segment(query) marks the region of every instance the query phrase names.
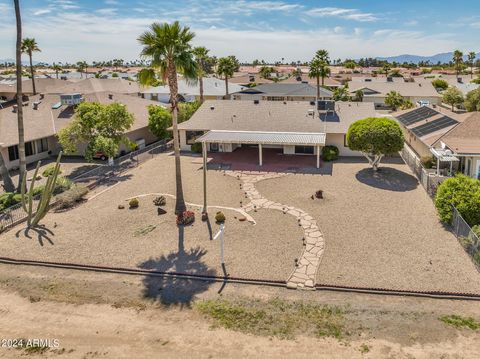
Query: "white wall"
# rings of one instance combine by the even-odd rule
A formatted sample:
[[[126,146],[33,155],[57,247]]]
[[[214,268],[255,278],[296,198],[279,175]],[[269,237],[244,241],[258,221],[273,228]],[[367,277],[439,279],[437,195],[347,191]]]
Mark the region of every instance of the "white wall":
[[[353,151],[349,149],[350,148],[344,146],[344,138],[345,134],[327,134],[326,137],[326,145],[332,145],[336,146],[339,150],[340,157],[341,156],[361,156],[362,154],[358,151]]]

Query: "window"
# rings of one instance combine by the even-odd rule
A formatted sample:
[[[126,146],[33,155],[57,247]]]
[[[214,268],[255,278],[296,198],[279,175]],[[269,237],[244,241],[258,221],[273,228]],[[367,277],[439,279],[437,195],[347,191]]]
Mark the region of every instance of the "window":
[[[196,138],[197,138],[204,134],[204,131],[186,131],[186,143],[189,145],[191,145],[195,143]]]
[[[295,153],[298,154],[313,154],[314,152],[314,147],[312,146],[295,146]]]
[[[26,142],[25,145],[25,154],[27,157],[32,155],[35,154],[34,149],[33,142]]]
[[[9,159],[9,161],[14,161],[19,159],[18,148],[18,146],[16,145],[14,146],[12,146],[8,147]]]
[[[267,100],[270,101],[284,101],[284,97],[282,96],[267,96]]]
[[[36,143],[36,153],[48,152],[48,142],[46,138],[42,138],[44,139],[37,140]]]

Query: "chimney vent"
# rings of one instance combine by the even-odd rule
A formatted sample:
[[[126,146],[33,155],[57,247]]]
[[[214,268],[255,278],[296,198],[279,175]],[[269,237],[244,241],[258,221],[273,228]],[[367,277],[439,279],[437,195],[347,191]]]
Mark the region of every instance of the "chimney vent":
[[[108,97],[111,101],[113,98],[113,94],[108,94]]]
[[[214,106],[210,106],[210,109],[213,110],[216,108]]]
[[[18,106],[19,105],[13,105],[13,110],[12,110],[15,114],[17,112]]]
[[[44,99],[44,95],[45,94],[41,93],[40,93],[39,97],[40,95],[40,100]]]
[[[38,107],[40,103],[39,101],[35,101],[37,102],[33,102],[33,108],[34,110],[38,110]]]
[[[259,104],[259,100],[254,100],[254,102],[253,100],[254,104]]]

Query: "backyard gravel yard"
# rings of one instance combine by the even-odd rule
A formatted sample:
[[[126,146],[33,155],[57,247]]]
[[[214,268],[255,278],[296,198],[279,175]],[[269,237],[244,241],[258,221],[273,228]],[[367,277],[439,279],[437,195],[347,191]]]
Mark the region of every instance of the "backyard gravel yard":
[[[347,160],[333,164],[331,175],[318,175],[298,174],[259,182],[256,187],[262,195],[271,200],[301,208],[315,218],[325,238],[326,248],[317,275],[317,283],[352,286],[381,287],[396,289],[454,291],[480,293],[480,274],[454,236],[439,223],[433,203],[405,164],[385,163],[375,178],[367,164],[362,161]],[[316,190],[323,190],[325,199],[310,199]],[[325,164],[327,173],[331,164]]]
[[[127,198],[152,193],[174,193],[173,156],[161,155],[156,158],[125,174],[123,180],[102,193],[105,188],[101,187],[94,198],[69,211],[61,213],[50,212],[43,221],[46,229],[40,238],[38,232],[30,231],[26,237],[22,224],[0,235],[0,249],[2,256],[16,258],[160,270],[223,276],[220,260],[220,242],[211,239],[207,223],[201,221],[200,207],[189,207],[196,213],[196,220],[193,225],[185,227],[182,235],[176,225],[173,213],[174,199],[167,197],[166,214],[158,215],[157,209],[152,202],[156,195],[139,196],[140,206],[136,209],[129,210]],[[257,224],[253,225],[247,221],[238,221],[242,214],[231,210],[223,210],[227,218],[225,229],[225,259],[227,272],[232,276],[262,279],[286,280],[294,268],[294,261],[302,251],[302,232],[294,218],[281,213],[263,210],[253,213]],[[220,172],[210,171],[209,176],[209,205],[238,207],[243,196],[237,180]],[[203,200],[200,165],[192,163],[192,158],[184,156],[182,164],[186,201],[201,204]],[[211,232],[214,236],[220,227],[213,220],[217,209],[210,209]],[[119,204],[125,205],[126,209],[117,209]]]

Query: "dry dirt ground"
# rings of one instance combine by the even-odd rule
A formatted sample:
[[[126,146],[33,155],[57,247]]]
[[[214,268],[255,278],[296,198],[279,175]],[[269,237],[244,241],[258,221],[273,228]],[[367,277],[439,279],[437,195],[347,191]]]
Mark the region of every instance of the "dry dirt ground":
[[[350,334],[340,340],[299,335],[294,340],[248,334],[213,326],[213,321],[187,305],[161,305],[157,299],[145,298],[145,283],[148,279],[138,276],[72,271],[34,267],[0,265],[0,339],[58,339],[59,346],[38,354],[19,349],[0,348],[0,358],[36,357],[49,358],[277,358],[387,358],[391,359],[454,358],[477,358],[480,351],[480,332],[467,329],[455,329],[438,320],[441,315],[459,314],[480,319],[480,303],[473,302],[329,292],[294,291],[278,288],[227,284],[219,295],[220,284],[211,284],[199,295],[197,302],[216,298],[231,299],[240,297],[260,301],[281,297],[288,301],[333,305],[344,308],[346,325],[350,328]],[[189,283],[157,291],[168,297],[184,296],[193,286]]]
[[[432,290],[480,293],[480,274],[453,234],[446,229],[439,221],[432,201],[405,164],[392,162],[383,164],[378,174],[373,174],[364,161],[347,160],[324,165],[325,175],[296,174],[257,183],[257,190],[268,199],[301,208],[314,217],[325,238],[326,248],[317,275],[317,283],[399,289]],[[310,198],[318,190],[324,190],[324,200]]]

